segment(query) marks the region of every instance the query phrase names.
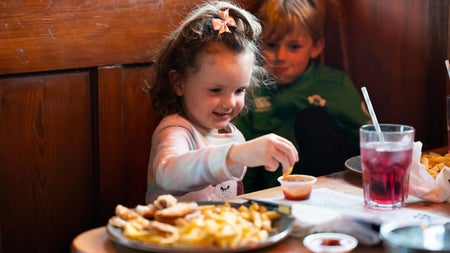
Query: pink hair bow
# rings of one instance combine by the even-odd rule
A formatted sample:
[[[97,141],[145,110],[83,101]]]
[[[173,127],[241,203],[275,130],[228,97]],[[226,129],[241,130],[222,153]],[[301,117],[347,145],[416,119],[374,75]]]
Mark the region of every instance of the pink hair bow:
[[[212,19],[212,21],[213,29],[219,31],[219,34],[222,34],[224,32],[231,32],[228,27],[228,25],[236,27],[236,23],[233,17],[229,17],[229,9],[227,9],[224,11],[219,10],[219,17],[220,15],[221,19],[216,18]]]

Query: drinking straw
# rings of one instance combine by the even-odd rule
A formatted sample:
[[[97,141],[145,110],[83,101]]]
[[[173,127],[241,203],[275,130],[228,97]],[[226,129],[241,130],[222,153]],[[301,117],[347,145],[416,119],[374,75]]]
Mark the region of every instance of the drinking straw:
[[[445,62],[445,63],[447,70],[449,78],[450,78],[450,64],[448,58]]]
[[[366,87],[363,86],[361,89],[362,92],[367,106],[373,123],[377,132],[379,136],[380,142],[384,143],[384,138],[380,127],[376,116],[370,100]]]

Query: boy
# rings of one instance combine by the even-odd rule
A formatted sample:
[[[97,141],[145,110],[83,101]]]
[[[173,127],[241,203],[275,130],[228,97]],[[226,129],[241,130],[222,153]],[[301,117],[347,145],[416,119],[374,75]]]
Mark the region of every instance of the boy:
[[[344,72],[317,64],[314,60],[322,53],[325,43],[323,36],[323,30],[325,15],[325,9],[324,2],[319,0],[266,0],[262,5],[258,13],[263,25],[262,42],[263,55],[266,61],[266,67],[274,77],[276,84],[273,89],[262,89],[254,101],[254,107],[248,114],[237,119],[236,124],[248,140],[269,133],[275,133],[286,138],[295,144],[299,151],[300,161],[295,165],[293,173],[298,173],[319,176],[342,170],[346,159],[359,153],[359,143],[358,130],[360,126],[370,121],[370,117],[360,96],[350,79]],[[244,191],[249,192],[279,185],[276,179],[280,173],[272,173],[254,169],[244,177]]]

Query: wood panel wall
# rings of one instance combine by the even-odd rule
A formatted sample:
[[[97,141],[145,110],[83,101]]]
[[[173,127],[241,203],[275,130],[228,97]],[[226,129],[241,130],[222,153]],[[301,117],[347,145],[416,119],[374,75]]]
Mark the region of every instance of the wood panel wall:
[[[22,76],[0,79],[0,95],[1,99],[0,114],[1,118],[0,131],[0,222],[0,252],[56,252],[68,247],[69,239],[82,229],[86,229],[95,222],[95,180],[93,166],[92,141],[91,96],[88,70],[75,73],[42,74],[35,76]]]
[[[148,80],[153,56],[164,35],[175,27],[188,11],[204,0],[145,0],[141,1],[77,0],[71,1],[28,0],[26,1],[0,1],[0,253],[31,252],[69,252],[71,240],[84,230],[105,224],[117,203],[133,206],[144,202],[146,171],[152,131],[157,124],[148,97],[143,88]],[[348,71],[358,88],[367,86],[380,121],[410,124],[417,128],[417,138],[428,148],[446,145],[445,120],[445,88],[448,83],[443,60],[449,58],[449,2],[445,0],[404,0],[388,1],[366,0],[329,0],[326,33],[327,45],[321,60],[326,64]],[[243,0],[238,2],[251,11],[255,11],[261,0]]]
[[[398,0],[389,2],[381,1],[362,1],[352,0],[345,2],[344,16],[347,37],[345,46],[348,53],[349,73],[357,86],[367,86],[368,91],[380,122],[409,124],[416,128],[416,140],[423,141],[425,150],[446,144],[446,120],[445,116],[446,82],[448,82],[444,61],[449,58],[449,12],[450,6],[448,0],[427,1],[413,0]]]

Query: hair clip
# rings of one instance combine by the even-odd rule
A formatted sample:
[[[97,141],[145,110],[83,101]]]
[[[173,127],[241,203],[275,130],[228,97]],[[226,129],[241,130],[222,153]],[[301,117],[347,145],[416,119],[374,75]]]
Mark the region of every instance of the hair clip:
[[[221,19],[217,18],[212,19],[212,23],[213,27],[214,30],[218,30],[220,32],[217,34],[221,34],[224,32],[231,32],[228,27],[229,26],[227,25],[236,27],[236,23],[233,17],[229,17],[229,9],[227,9],[224,11],[219,10],[219,15]]]

